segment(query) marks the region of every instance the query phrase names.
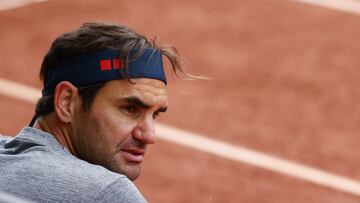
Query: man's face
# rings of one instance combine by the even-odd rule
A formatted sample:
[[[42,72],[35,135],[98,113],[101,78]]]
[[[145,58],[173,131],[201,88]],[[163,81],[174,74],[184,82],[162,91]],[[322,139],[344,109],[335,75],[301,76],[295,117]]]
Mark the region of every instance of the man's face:
[[[164,83],[158,80],[141,78],[132,80],[136,83],[132,84],[126,80],[119,80],[107,82],[105,86],[99,90],[89,111],[85,112],[81,108],[81,102],[79,102],[76,108],[72,125],[73,140],[72,141],[78,157],[94,164],[101,165],[112,171],[126,175],[129,179],[134,180],[140,175],[141,166],[145,153],[147,144],[153,144],[155,141],[155,131],[154,120],[159,113],[166,111],[168,101]]]

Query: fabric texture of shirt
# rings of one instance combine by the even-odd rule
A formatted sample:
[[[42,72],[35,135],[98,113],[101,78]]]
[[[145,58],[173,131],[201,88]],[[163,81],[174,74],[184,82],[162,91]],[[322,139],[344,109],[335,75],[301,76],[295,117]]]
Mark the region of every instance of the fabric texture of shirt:
[[[147,202],[133,183],[124,175],[112,172],[102,166],[91,164],[75,157],[50,134],[31,127],[24,127],[16,137],[12,137],[0,136],[0,191],[6,192],[20,198],[36,202]]]

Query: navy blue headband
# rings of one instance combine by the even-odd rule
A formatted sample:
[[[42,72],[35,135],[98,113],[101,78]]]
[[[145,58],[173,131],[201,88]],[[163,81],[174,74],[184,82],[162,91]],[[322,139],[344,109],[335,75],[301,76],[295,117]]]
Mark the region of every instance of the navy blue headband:
[[[81,86],[103,82],[111,80],[124,79],[124,75],[126,78],[126,71],[123,63],[119,58],[120,51],[117,49],[115,50],[109,50],[85,54],[73,57],[62,61],[53,68],[49,69],[44,80],[43,96],[47,96],[53,94],[57,84],[62,81],[68,81],[77,87]],[[141,56],[135,60],[131,61],[131,55],[128,70],[128,78],[150,78],[162,80],[165,84],[167,83],[164,70],[163,69],[162,54],[157,49],[145,49]]]

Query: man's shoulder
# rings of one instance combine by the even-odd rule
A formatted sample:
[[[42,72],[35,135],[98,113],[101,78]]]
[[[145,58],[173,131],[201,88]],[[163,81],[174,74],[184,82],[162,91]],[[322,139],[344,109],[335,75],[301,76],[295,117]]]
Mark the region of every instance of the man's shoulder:
[[[37,176],[37,178],[41,178],[45,181],[57,183],[57,184],[73,185],[80,189],[89,189],[100,190],[106,187],[115,180],[120,179],[118,180],[128,181],[128,179],[125,175],[113,172],[102,166],[89,163],[74,156],[64,148],[55,148],[47,146],[35,146],[24,155],[23,165],[27,166],[27,173],[30,174],[34,173],[37,174],[41,172],[42,176]]]
[[[101,166],[91,164],[84,161],[69,157],[48,154],[43,156],[43,160],[31,165],[25,163],[22,168],[16,170],[17,177],[21,174],[23,180],[15,177],[11,177],[11,173],[6,175],[10,180],[18,183],[18,185],[13,185],[5,190],[11,192],[15,191],[17,196],[40,202],[45,201],[86,202],[94,202],[91,200],[97,200],[102,201],[106,199],[110,202],[121,200],[120,202],[144,202],[145,200],[134,184],[124,175],[112,172]],[[53,159],[50,164],[48,157]]]
[[[108,198],[109,200],[120,199],[125,202],[129,199],[133,198],[143,200],[143,198],[133,183],[124,175],[113,172],[101,166],[89,163],[74,156],[62,146],[57,144],[50,138],[36,140],[32,140],[27,137],[18,137],[10,138],[1,137],[0,142],[3,140],[2,146],[0,144],[1,160],[4,164],[0,165],[0,170],[3,174],[0,178],[0,190],[4,190],[23,198],[35,201],[65,201],[64,196],[68,202],[79,201],[89,202],[90,200]]]
[[[117,179],[124,179],[126,182],[128,179],[125,175],[121,174],[115,173],[107,169],[102,166],[89,163],[85,161],[72,156],[71,155],[67,156],[61,156],[60,154],[59,158],[51,160],[48,164],[49,169],[53,169],[51,173],[55,176],[61,176],[61,179],[66,179],[70,182],[72,182],[75,184],[81,184],[90,186],[90,185],[94,188],[101,188],[105,187],[110,184]]]
[[[122,200],[119,202],[145,202],[144,198],[133,183],[124,175],[113,172],[101,166],[92,164],[74,157],[67,157],[66,159],[62,159],[56,164],[56,169],[52,172],[51,176],[59,182],[59,187],[66,185],[68,189],[76,191],[76,193],[86,195],[87,197],[91,196],[95,199],[104,202],[112,202]]]

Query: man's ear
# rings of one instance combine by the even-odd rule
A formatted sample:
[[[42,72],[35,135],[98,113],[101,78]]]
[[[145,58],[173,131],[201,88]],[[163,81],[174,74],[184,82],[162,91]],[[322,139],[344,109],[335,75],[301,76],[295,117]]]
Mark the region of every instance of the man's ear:
[[[56,87],[54,95],[54,109],[56,114],[59,119],[60,120],[65,123],[69,123],[72,119],[74,111],[75,103],[77,102],[78,94],[77,89],[74,85],[67,81],[61,81]]]

